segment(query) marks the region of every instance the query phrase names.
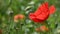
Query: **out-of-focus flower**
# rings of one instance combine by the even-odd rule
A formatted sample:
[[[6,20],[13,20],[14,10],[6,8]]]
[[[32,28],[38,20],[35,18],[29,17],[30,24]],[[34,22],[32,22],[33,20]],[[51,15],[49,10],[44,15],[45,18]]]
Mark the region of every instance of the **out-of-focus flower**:
[[[33,13],[30,13],[29,16],[30,19],[37,23],[43,23],[43,21],[48,20],[46,19],[50,16],[49,15],[54,13],[55,12],[55,8],[54,5],[53,5],[49,7],[48,6],[48,2],[43,3],[40,7],[39,5],[38,9]]]
[[[39,31],[45,32],[43,31],[48,31],[49,30],[48,27],[47,27],[44,25],[38,28],[36,28],[36,31],[41,32]]]
[[[25,16],[21,14],[17,14],[19,15],[15,15],[14,18],[14,22],[18,22],[18,19],[23,19]]]
[[[43,31],[48,31],[49,30],[48,27],[47,27],[44,25],[40,27],[40,30]]]

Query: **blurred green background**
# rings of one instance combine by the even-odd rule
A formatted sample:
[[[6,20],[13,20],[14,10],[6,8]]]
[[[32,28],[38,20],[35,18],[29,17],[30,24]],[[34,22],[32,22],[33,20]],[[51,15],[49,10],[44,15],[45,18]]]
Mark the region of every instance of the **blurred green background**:
[[[52,34],[53,31],[54,34],[60,34],[60,0],[0,0],[0,34],[42,34],[44,33],[36,32],[35,29],[36,28],[40,26],[40,24],[35,25],[37,24],[33,23],[33,21],[31,21],[28,17],[28,16],[30,12],[34,12],[37,8],[40,4],[41,6],[41,3],[43,3],[47,1],[48,3],[49,1],[49,6],[53,4],[56,8],[56,12],[52,15],[50,15],[50,16],[47,21],[48,21],[49,24],[52,29],[52,32],[49,33],[45,33],[48,34]],[[18,22],[20,23],[15,23],[14,20],[14,16],[17,14],[21,14],[25,15],[25,19],[24,19],[20,21]],[[38,25],[38,26],[37,27],[37,25]],[[55,27],[56,27],[56,28],[55,29]]]

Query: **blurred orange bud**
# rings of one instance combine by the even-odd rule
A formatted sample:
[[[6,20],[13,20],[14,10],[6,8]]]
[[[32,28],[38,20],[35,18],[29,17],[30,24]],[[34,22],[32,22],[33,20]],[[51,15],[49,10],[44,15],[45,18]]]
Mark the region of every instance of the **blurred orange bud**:
[[[49,27],[47,27],[44,25],[40,27],[35,29],[38,33],[39,32],[42,31],[42,32],[50,30],[47,28]]]
[[[43,31],[48,31],[49,30],[48,27],[47,27],[44,25],[40,27],[40,30]]]
[[[14,18],[14,22],[18,22],[18,19],[23,19],[25,16],[22,14],[17,14],[19,15],[15,15]]]

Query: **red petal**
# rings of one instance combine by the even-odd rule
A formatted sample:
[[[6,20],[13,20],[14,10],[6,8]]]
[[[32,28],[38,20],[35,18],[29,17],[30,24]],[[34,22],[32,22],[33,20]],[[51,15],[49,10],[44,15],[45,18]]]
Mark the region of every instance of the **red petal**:
[[[47,19],[49,17],[49,13],[47,12],[45,13],[43,13],[38,16],[37,15],[37,19],[43,20],[43,21]]]
[[[33,13],[30,13],[29,16],[29,18],[35,22],[39,22],[39,21]]]
[[[36,17],[41,20],[46,20],[47,19],[49,15],[48,4],[49,3],[45,3],[45,5],[44,3],[42,7],[41,10],[42,8],[41,13]]]
[[[50,6],[49,10],[51,15],[52,14],[55,12],[56,8],[52,5],[53,6]]]
[[[41,14],[43,11],[48,9],[48,3],[46,2],[44,3],[40,6],[38,8],[35,12],[34,14],[37,15]]]

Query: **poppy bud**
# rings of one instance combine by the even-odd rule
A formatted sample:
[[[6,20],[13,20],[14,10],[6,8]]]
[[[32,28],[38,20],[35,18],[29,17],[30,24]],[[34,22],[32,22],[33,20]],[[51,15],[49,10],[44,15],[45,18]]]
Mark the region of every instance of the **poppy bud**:
[[[40,27],[40,30],[43,31],[48,31],[49,30],[48,27],[47,27],[44,25]]]
[[[23,19],[25,16],[21,14],[17,14],[19,15],[15,15],[14,18],[14,22],[18,22],[18,19]]]

